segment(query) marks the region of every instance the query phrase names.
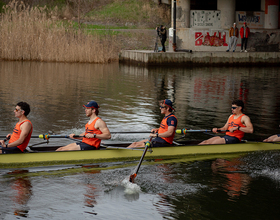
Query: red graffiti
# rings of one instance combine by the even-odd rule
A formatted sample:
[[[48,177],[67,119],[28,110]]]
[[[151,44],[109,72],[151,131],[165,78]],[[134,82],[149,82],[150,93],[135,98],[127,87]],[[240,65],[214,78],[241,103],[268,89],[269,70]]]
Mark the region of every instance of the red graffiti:
[[[222,37],[220,32],[218,32],[218,34],[220,36],[216,36],[217,34],[217,32],[214,32],[213,36],[210,36],[209,32],[208,31],[205,37],[203,42],[203,33],[201,32],[196,32],[195,35],[195,46],[202,46],[200,45],[209,46],[228,46],[228,44],[226,42],[226,35],[224,32]]]
[[[200,32],[196,32],[195,35],[195,46],[201,46],[203,42],[203,34]]]

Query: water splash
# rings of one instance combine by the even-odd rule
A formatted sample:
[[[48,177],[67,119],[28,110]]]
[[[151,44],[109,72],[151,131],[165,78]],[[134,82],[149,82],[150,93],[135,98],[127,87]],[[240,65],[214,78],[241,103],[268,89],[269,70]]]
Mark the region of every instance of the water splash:
[[[125,188],[124,192],[126,193],[124,194],[138,194],[142,191],[141,190],[140,186],[136,184],[129,181],[129,177],[125,178],[121,183],[121,185]]]

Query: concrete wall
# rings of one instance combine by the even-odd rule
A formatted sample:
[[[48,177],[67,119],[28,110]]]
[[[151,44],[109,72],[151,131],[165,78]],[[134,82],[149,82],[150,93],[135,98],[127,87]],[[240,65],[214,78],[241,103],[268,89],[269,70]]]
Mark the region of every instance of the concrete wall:
[[[176,0],[176,43],[177,49],[186,49],[196,51],[224,51],[227,49],[229,36],[228,32],[233,23],[236,22],[239,29],[242,25],[244,21],[246,21],[251,31],[248,42],[248,47],[249,51],[279,51],[279,45],[280,39],[278,27],[279,13],[279,0],[261,0],[261,9],[265,11],[256,12],[235,11],[235,0],[217,0],[217,11],[201,10],[190,10],[190,0]],[[172,45],[173,41],[173,29],[169,28],[169,46],[168,51],[173,51]],[[240,50],[241,40],[238,38],[237,50]],[[174,4],[172,0],[172,15],[173,13]]]
[[[228,46],[229,30],[219,29],[202,29],[186,28],[177,29],[177,35],[176,40],[177,44],[177,48],[182,49],[187,49],[195,51],[226,51]],[[248,51],[276,52],[280,50],[279,44],[280,40],[280,30],[251,29],[251,33],[248,39],[248,43],[247,47]],[[173,51],[171,47],[173,40],[172,34],[169,38],[169,51]],[[241,40],[239,37],[237,44],[237,51],[241,51]],[[173,33],[171,29],[168,33]]]
[[[176,66],[174,67],[182,66],[186,67],[199,66],[256,66],[258,65],[263,66],[280,65],[280,52],[262,52],[240,53],[214,52],[197,52],[189,53],[177,52],[155,53],[151,51],[147,51],[125,50],[120,53],[119,58],[119,62],[124,63],[133,64],[147,66]]]

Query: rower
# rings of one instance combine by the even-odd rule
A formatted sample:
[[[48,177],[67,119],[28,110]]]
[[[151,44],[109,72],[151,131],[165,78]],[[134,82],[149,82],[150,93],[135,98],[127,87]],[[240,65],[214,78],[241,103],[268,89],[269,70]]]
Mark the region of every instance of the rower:
[[[160,106],[161,114],[164,114],[165,116],[161,122],[160,126],[161,127],[152,129],[151,132],[150,137],[153,137],[152,145],[153,147],[168,146],[172,145],[177,125],[177,119],[173,112],[175,109],[173,108],[173,104],[170,100],[166,99],[159,102]],[[141,141],[132,143],[128,148],[136,148],[145,147],[145,143],[149,141],[150,140],[146,139]]]
[[[31,137],[33,129],[32,123],[31,122],[27,117],[30,111],[30,106],[28,103],[24,102],[18,102],[14,110],[15,115],[19,120],[17,124],[15,126],[12,134],[8,134],[6,137],[6,140],[0,140],[0,145],[2,146],[2,150],[0,150],[0,153],[6,154],[15,153],[23,153],[26,148],[27,147]],[[6,145],[5,141],[9,139],[9,143]]]
[[[72,143],[66,146],[58,148],[56,151],[63,151],[84,150],[98,150],[100,147],[101,140],[109,139],[111,138],[111,134],[105,122],[99,117],[98,116],[99,112],[99,108],[98,104],[94,101],[90,101],[85,105],[82,106],[85,107],[85,112],[86,116],[90,118],[88,122],[85,126],[85,132],[84,132],[77,137],[76,136],[75,134],[70,134],[69,137],[73,139],[78,139],[83,140],[80,142]]]
[[[221,128],[213,128],[211,132],[218,133],[218,130],[225,130],[227,131],[225,136],[216,136],[202,142],[198,145],[215,144],[225,144],[240,143],[242,138],[244,137],[244,133],[253,133],[253,126],[250,119],[247,115],[243,114],[244,106],[244,104],[242,100],[234,100],[232,103],[232,108],[231,106],[232,113],[229,117],[225,125]]]

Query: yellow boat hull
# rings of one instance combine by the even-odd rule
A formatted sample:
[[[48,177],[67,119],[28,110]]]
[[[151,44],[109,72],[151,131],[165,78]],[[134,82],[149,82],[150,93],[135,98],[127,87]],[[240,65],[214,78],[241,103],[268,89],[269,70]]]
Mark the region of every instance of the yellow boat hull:
[[[28,153],[12,154],[4,154],[0,155],[0,167],[17,167],[38,165],[42,166],[60,164],[92,163],[108,161],[126,161],[139,160],[143,152],[142,150],[126,149],[107,149],[105,150],[79,151],[51,152]],[[156,159],[170,158],[181,157],[187,155],[191,155],[195,156],[198,155],[219,154],[242,153],[255,151],[274,150],[280,150],[280,143],[246,142],[248,143],[219,145],[210,145],[180,146],[164,147],[152,148],[152,152],[147,151],[145,158]]]

